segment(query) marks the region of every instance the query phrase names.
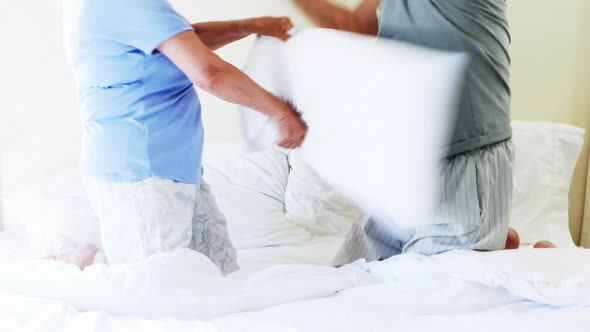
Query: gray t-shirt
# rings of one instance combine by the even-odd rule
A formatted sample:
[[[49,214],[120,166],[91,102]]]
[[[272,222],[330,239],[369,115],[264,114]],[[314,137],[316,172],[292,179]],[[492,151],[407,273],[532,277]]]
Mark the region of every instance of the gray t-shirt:
[[[506,14],[506,0],[382,0],[378,13],[380,25],[379,36],[408,42],[434,48],[468,53],[472,59],[467,75],[455,130],[451,144],[449,156],[461,154],[506,140],[512,137],[509,77],[510,58],[509,47],[511,39]]]

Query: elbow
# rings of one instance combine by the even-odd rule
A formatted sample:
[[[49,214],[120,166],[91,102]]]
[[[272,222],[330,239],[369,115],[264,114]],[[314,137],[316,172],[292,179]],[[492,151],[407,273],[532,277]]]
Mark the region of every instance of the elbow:
[[[357,17],[351,12],[339,12],[334,17],[335,24],[337,29],[340,30],[352,32],[359,33],[361,29]]]
[[[368,22],[360,17],[355,13],[349,12],[341,13],[335,18],[336,24],[338,29],[351,32],[362,34],[373,35],[377,35],[378,31],[378,24],[377,20]]]
[[[209,64],[196,75],[197,77],[193,80],[197,87],[209,93],[214,94],[218,90],[219,86],[224,79],[228,75],[229,71],[228,66],[223,64]]]

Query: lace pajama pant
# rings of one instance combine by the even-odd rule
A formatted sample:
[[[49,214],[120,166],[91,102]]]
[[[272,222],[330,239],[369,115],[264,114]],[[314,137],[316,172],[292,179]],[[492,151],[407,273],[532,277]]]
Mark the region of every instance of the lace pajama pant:
[[[101,242],[99,246],[108,264],[120,264],[129,263],[145,259],[152,255],[182,248],[189,248],[204,254],[225,274],[238,270],[237,255],[228,234],[226,219],[220,211],[214,198],[207,184],[203,182],[197,185],[180,183],[170,180],[153,177],[138,182],[124,183],[110,182],[89,178],[84,180],[91,204],[100,222]]]

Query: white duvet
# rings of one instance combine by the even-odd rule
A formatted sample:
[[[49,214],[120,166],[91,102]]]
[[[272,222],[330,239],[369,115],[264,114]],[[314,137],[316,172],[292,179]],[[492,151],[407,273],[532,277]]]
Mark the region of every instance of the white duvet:
[[[390,331],[394,324],[405,331],[421,331],[425,328],[437,326],[437,331],[486,331],[504,327],[511,331],[516,327],[521,331],[551,331],[558,327],[560,331],[584,331],[590,318],[590,251],[575,249],[559,250],[527,250],[486,253],[456,251],[430,258],[414,255],[404,255],[382,262],[370,263],[358,262],[340,269],[307,265],[276,266],[250,275],[222,278],[206,260],[196,254],[182,251],[169,256],[160,256],[143,263],[122,268],[109,268],[98,265],[82,273],[62,264],[32,260],[3,261],[0,267],[0,326],[22,330],[27,327],[42,331],[111,330],[190,331],[214,326],[222,331],[280,331],[284,330],[313,331]],[[562,330],[568,324],[572,325],[570,329]]]
[[[333,268],[308,266],[300,267],[296,265],[270,268],[245,278],[223,278],[206,257],[188,250],[182,250],[173,254],[158,256],[141,263],[126,266],[108,267],[104,265],[94,265],[82,272],[74,266],[49,261],[29,260],[6,262],[0,268],[0,291],[61,301],[83,311],[106,311],[113,314],[157,318],[210,319],[233,313],[263,309],[274,305],[331,295],[338,291],[358,285],[364,275],[353,271],[339,271]]]

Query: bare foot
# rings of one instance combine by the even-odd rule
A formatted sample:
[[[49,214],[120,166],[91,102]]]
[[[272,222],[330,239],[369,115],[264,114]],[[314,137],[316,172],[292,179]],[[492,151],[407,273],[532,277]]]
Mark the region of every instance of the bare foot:
[[[73,264],[77,266],[82,270],[91,265],[94,261],[95,256],[98,252],[98,248],[95,245],[89,244],[81,247],[77,249],[72,253],[68,259],[69,263]]]
[[[94,245],[89,244],[80,247],[73,252],[70,256],[51,256],[46,258],[49,259],[63,262],[75,265],[82,270],[89,266],[93,264],[95,257],[98,252],[98,248]]]
[[[551,242],[547,241],[539,241],[541,242],[537,242],[534,246],[535,249],[548,249],[557,248],[557,246]]]
[[[508,250],[518,249],[520,246],[520,238],[518,234],[515,229],[511,228],[510,228],[508,232],[508,235],[506,241],[505,249]]]

